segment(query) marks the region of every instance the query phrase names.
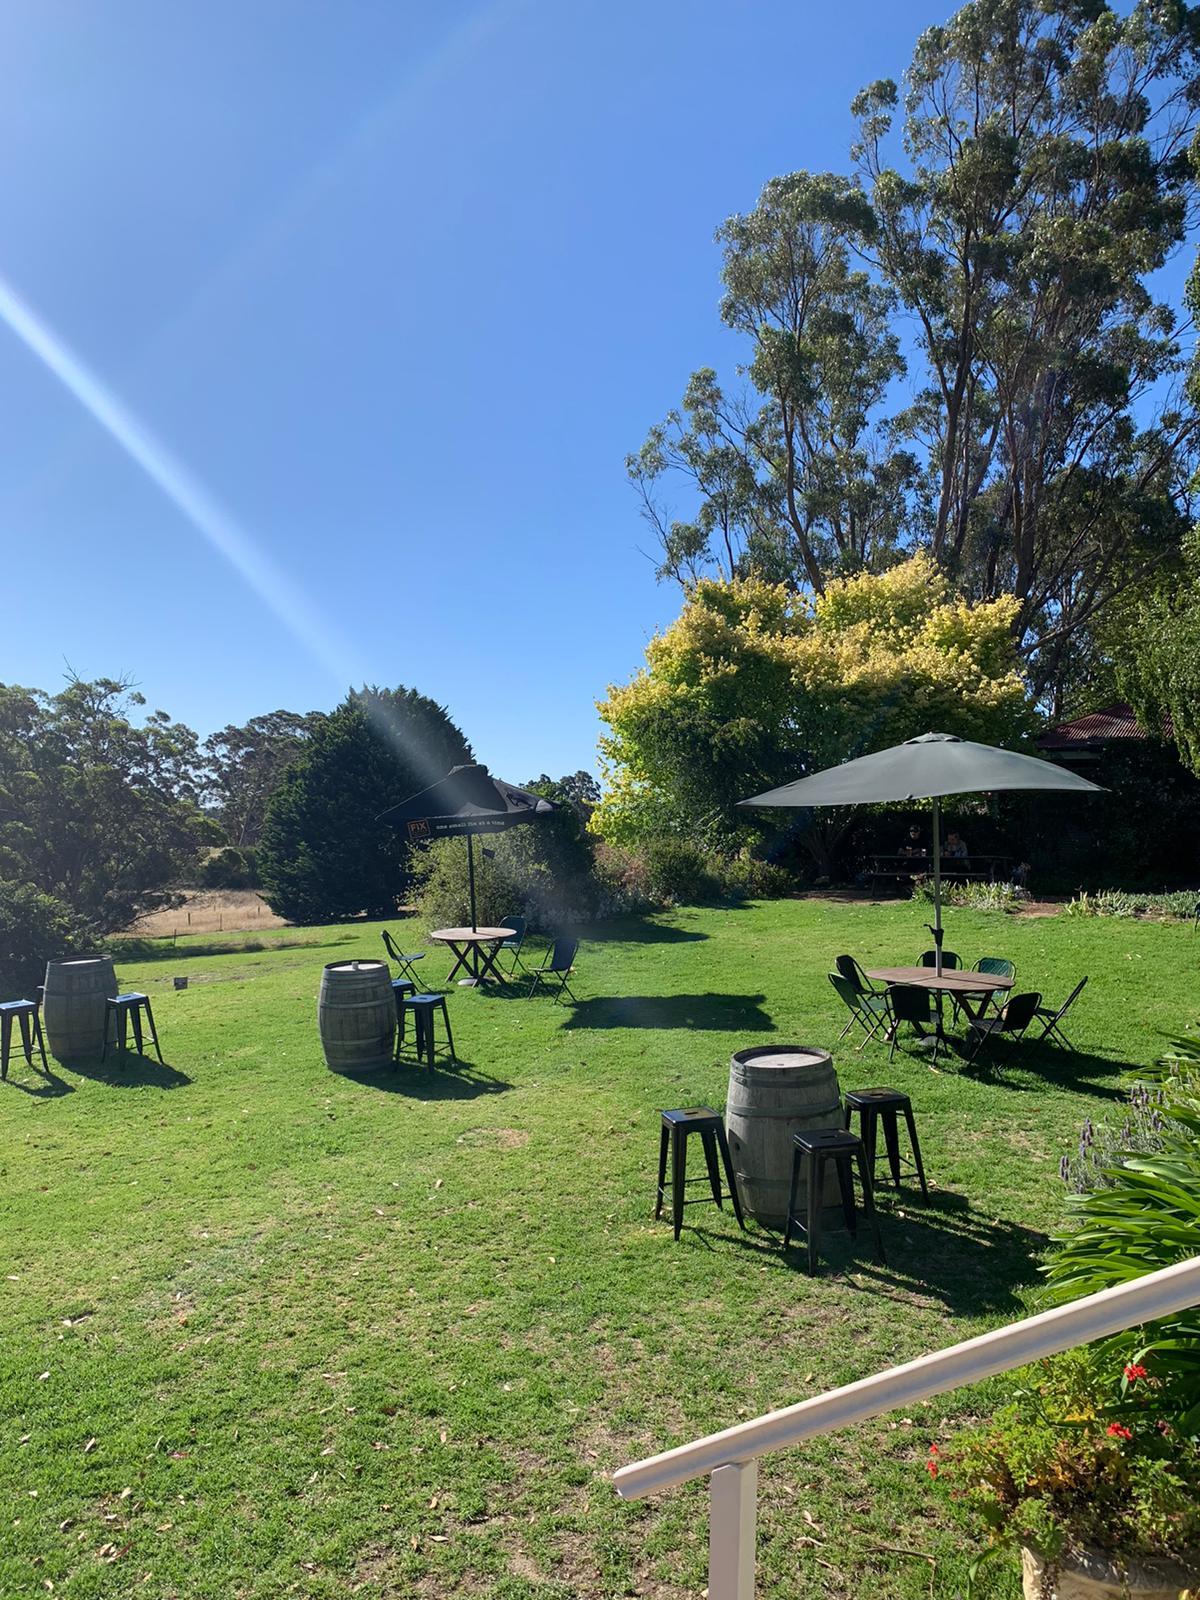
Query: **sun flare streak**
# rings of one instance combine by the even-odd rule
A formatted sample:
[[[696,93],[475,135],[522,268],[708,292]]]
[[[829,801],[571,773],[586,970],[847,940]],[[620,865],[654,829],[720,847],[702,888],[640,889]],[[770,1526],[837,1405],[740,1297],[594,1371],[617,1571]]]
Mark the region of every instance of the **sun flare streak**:
[[[259,549],[253,539],[178,458],[174,456],[47,324],[32,310],[5,279],[0,276],[0,318],[29,351],[34,354],[203,537],[223,557],[274,616],[343,688],[364,677],[360,666],[299,588]]]

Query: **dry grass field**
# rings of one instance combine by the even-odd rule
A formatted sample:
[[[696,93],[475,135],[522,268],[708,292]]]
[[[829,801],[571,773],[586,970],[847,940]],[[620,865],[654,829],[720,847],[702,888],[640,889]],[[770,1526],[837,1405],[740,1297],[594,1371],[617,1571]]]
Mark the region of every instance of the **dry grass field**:
[[[252,931],[288,926],[285,920],[275,915],[255,890],[192,890],[185,892],[184,903],[178,907],[146,913],[140,917],[119,937],[142,938],[172,937],[176,935],[236,931]]]

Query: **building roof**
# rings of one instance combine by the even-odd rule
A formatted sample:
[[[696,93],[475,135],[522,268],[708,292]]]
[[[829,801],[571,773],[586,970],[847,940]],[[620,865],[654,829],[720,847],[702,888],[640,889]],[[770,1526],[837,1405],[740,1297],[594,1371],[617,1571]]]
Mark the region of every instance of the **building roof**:
[[[1101,748],[1115,741],[1145,740],[1151,737],[1138,721],[1131,707],[1124,703],[1116,703],[1096,712],[1053,726],[1038,738],[1038,747],[1044,751],[1075,751]],[[1172,739],[1172,730],[1169,718],[1164,718],[1163,738]]]

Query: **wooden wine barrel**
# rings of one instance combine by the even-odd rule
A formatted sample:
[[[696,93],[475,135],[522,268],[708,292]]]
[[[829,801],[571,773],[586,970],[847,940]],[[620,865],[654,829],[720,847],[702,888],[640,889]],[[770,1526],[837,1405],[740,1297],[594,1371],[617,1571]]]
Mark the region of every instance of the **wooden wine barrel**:
[[[47,962],[42,1005],[42,1021],[46,1045],[51,1054],[60,1061],[98,1058],[103,1050],[106,1022],[106,999],[119,993],[111,955],[95,955]]]
[[[318,1021],[326,1065],[335,1072],[354,1072],[387,1066],[392,1062],[396,1023],[396,1012],[389,967],[381,960],[331,962],[324,968],[318,1001]]]
[[[732,1055],[726,1111],[726,1126],[736,1181],[744,1210],[768,1227],[782,1228],[785,1223],[795,1132],[843,1125],[839,1085],[829,1051],[794,1045],[773,1045],[739,1051]],[[834,1204],[840,1197],[832,1167],[826,1180],[825,1204]],[[802,1189],[797,1204],[802,1212],[804,1201]]]

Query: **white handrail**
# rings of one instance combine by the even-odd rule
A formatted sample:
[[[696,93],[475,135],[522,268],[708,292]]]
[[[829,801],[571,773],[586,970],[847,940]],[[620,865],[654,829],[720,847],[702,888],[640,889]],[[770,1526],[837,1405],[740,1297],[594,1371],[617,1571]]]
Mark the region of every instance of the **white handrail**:
[[[1196,1257],[980,1336],[619,1469],[612,1480],[623,1499],[637,1499],[824,1434],[1094,1340],[1200,1304],[1200,1257]]]

